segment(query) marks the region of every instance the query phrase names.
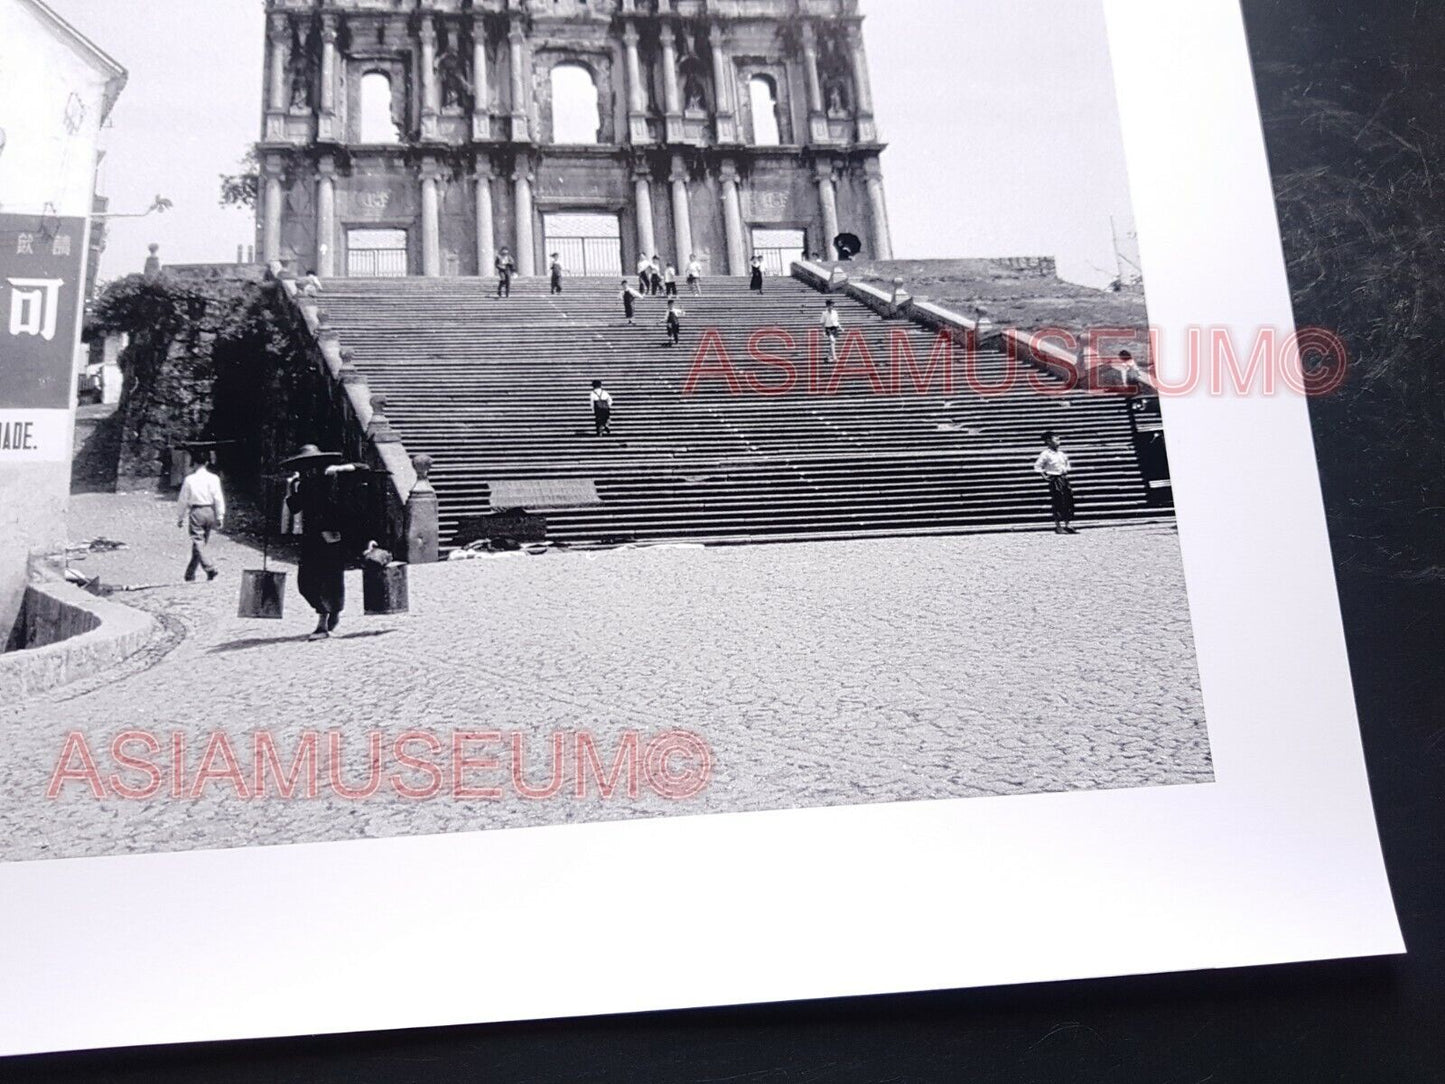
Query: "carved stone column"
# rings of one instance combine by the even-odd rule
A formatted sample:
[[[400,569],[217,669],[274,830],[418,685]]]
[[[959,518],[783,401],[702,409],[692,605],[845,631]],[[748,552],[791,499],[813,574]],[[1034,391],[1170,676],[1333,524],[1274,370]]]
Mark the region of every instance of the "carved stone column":
[[[336,15],[327,13],[323,15],[321,32],[322,46],[318,127],[318,139],[328,140],[336,138],[337,48],[338,27]]]
[[[275,155],[268,155],[263,165],[263,225],[262,254],[263,262],[268,264],[281,259],[281,222],[284,196],[281,180],[283,165],[281,158]]]
[[[476,164],[475,211],[477,226],[477,252],[478,274],[482,276],[490,275],[493,269],[495,254],[494,213],[491,184],[492,174],[490,162],[482,158]]]
[[[474,141],[491,140],[490,87],[490,78],[486,26],[483,16],[478,12],[473,20],[473,48],[472,71],[473,96],[472,135]]]
[[[530,106],[526,90],[526,38],[519,20],[511,24],[508,36],[509,46],[511,101],[511,138],[517,142],[531,142],[529,121]]]
[[[335,164],[333,158],[327,154],[318,161],[317,169],[315,270],[318,276],[325,278],[335,275],[336,216],[335,211]]]
[[[663,71],[666,142],[674,143],[682,141],[684,131],[677,66],[677,56],[674,27],[666,20],[661,26],[661,60]]]
[[[430,19],[424,19],[419,29],[420,51],[421,103],[421,136],[423,140],[434,140],[438,138],[438,118],[440,111],[440,99],[436,68],[436,49],[437,41],[435,28]]]
[[[839,232],[833,165],[828,161],[818,162],[816,173],[824,236],[822,240],[821,251],[826,262],[835,258],[833,242]]]
[[[891,260],[893,256],[891,242],[891,233],[882,179],[881,163],[878,156],[874,155],[865,161],[865,174],[872,229],[873,258],[881,260]]]
[[[629,109],[629,125],[630,141],[634,144],[644,144],[649,142],[646,118],[646,98],[638,49],[639,35],[633,22],[629,20],[624,24],[623,37]]]
[[[719,174],[721,184],[729,274],[736,276],[745,274],[748,269],[748,264],[740,199],[738,170],[732,159],[721,162]]]
[[[283,14],[272,14],[268,19],[267,27],[269,66],[264,138],[271,142],[283,141],[286,136],[286,116],[289,103],[287,81],[288,44],[290,35],[289,19]]]
[[[852,61],[857,109],[858,141],[862,143],[874,143],[878,140],[870,78],[861,26],[853,23],[848,29],[848,41]]]
[[[422,241],[422,253],[423,275],[438,278],[441,274],[440,229],[440,180],[436,159],[424,158],[421,167]]]
[[[672,161],[671,180],[675,241],[675,259],[674,266],[683,267],[689,261],[693,250],[692,232],[686,167],[683,158],[680,154],[674,154]]]
[[[654,210],[651,187],[651,168],[645,163],[636,163],[633,172],[635,191],[635,208],[637,219],[637,233],[639,249],[639,255],[651,255],[657,251],[656,246],[654,222]]]
[[[533,276],[536,272],[533,207],[532,177],[525,166],[520,166],[513,175],[514,189],[515,240],[517,273],[522,276]]]
[[[289,26],[287,16],[280,14],[274,14],[269,17],[268,26],[268,37],[270,49],[270,66],[269,77],[268,110],[275,112],[285,112],[289,104],[286,85]]]
[[[721,24],[715,24],[708,30],[713,66],[716,129],[718,143],[731,144],[739,142],[736,112],[734,80],[732,76],[732,64],[726,50],[726,34]]]
[[[818,67],[818,48],[815,28],[810,21],[802,25],[802,37],[807,88],[810,142],[815,143],[826,143],[830,141],[827,118],[825,113]]]

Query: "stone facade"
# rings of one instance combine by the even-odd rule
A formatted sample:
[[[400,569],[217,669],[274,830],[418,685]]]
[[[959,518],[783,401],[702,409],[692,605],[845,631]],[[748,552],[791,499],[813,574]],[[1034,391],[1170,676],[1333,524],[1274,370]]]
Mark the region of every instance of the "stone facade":
[[[745,274],[756,248],[832,255],[831,241],[840,231],[858,235],[868,257],[892,256],[858,0],[267,0],[267,54],[257,227],[260,252],[302,274],[490,275],[498,248],[510,247],[521,275],[541,273],[567,223],[587,215],[590,234],[615,234],[586,241],[586,274],[629,272],[641,251],[682,268],[695,253],[709,274]],[[574,114],[579,82],[588,111],[595,92],[597,128],[578,137],[556,100],[564,92]],[[569,272],[581,272],[583,239],[567,237]]]

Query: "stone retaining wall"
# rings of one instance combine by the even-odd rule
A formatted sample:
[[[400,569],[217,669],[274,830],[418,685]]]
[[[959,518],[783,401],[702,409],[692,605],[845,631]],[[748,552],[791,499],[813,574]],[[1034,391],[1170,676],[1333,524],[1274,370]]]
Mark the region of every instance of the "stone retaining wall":
[[[156,626],[152,615],[94,597],[67,583],[32,584],[26,591],[19,619],[11,636],[11,644],[25,646],[0,654],[0,701],[14,700],[46,691],[112,667],[146,645]]]

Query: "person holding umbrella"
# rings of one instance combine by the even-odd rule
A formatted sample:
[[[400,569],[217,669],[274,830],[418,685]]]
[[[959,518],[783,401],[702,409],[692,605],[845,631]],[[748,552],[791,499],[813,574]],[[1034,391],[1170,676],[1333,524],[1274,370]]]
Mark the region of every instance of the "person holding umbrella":
[[[288,486],[287,505],[293,514],[300,513],[302,522],[302,541],[297,584],[301,594],[318,615],[317,625],[308,640],[326,639],[337,627],[345,602],[344,574],[348,561],[341,530],[345,512],[337,491],[336,476],[343,473],[369,469],[363,465],[342,463],[339,453],[323,452],[315,444],[307,444],[280,465],[284,470],[296,473]]]

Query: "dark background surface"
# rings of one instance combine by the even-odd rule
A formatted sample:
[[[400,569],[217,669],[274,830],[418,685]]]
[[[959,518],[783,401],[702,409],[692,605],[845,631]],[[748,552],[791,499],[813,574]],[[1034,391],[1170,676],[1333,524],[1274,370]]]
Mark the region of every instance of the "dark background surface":
[[[1346,389],[1312,407],[1367,760],[1390,877],[1411,954],[1401,958],[726,1010],[13,1059],[0,1067],[0,1078],[139,1081],[504,1080],[775,1082],[952,1080],[976,1082],[1097,1081],[1215,1084],[1238,1081],[1432,1082],[1445,1080],[1445,961],[1441,835],[1445,764],[1445,680],[1439,660],[1445,637],[1445,585],[1441,443],[1445,290],[1445,4],[1434,0],[1244,0],[1299,324],[1334,328],[1350,346],[1356,369]],[[124,999],[124,983],[111,975],[82,980],[110,983]]]

